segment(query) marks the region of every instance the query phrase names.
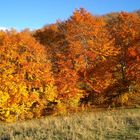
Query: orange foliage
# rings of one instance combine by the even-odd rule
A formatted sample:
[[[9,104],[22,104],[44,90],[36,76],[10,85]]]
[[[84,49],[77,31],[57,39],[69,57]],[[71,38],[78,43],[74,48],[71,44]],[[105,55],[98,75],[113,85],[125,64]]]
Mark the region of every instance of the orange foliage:
[[[132,14],[124,12],[120,12],[117,17],[113,20],[111,20],[108,24],[108,30],[110,33],[113,39],[115,39],[115,43],[116,47],[119,47],[120,49],[119,62],[121,66],[122,79],[123,81],[127,81],[127,72],[129,68],[130,70],[132,65],[129,64],[129,57],[136,57],[137,53],[136,54],[135,43],[136,45],[139,40],[140,34],[140,19],[138,15],[136,14]],[[133,49],[132,47],[133,45]]]
[[[44,104],[44,109],[45,107],[49,101],[53,101],[57,95],[56,94],[54,85],[53,87],[54,81],[52,75],[50,71],[51,67],[50,63],[47,59],[45,48],[42,46],[33,38],[27,32],[15,33],[11,32],[3,33],[5,32],[0,32],[1,43],[0,48],[0,75],[0,85],[1,83],[0,91],[1,95],[3,98],[1,102],[0,101],[1,115],[1,119],[8,121],[16,119],[16,116],[20,117],[22,115],[23,116],[25,112],[30,112],[33,107],[33,103],[37,102],[38,104],[42,104],[42,100],[47,100]],[[51,92],[47,89],[48,85],[52,87],[52,94],[46,92]],[[8,110],[9,114],[10,115],[6,115]],[[32,116],[36,117],[38,117],[33,114]],[[24,117],[28,117],[28,115]]]
[[[74,110],[78,108],[81,102],[88,103],[88,100],[93,103],[98,102],[96,105],[104,102],[105,99],[108,98],[107,104],[111,101],[118,102],[112,99],[113,96],[120,99],[122,104],[128,102],[128,95],[119,94],[125,92],[129,92],[130,88],[140,86],[140,20],[139,15],[122,12],[108,17],[108,20],[100,16],[94,16],[82,8],[78,10],[75,10],[72,16],[67,20],[63,22],[59,21],[54,24],[48,25],[40,29],[33,32],[32,33],[26,30],[21,32],[11,31],[0,31],[0,100],[0,120],[9,121],[14,121],[18,119],[24,119],[43,116],[44,115],[54,113],[65,113],[69,110]]]
[[[109,61],[109,59],[117,55],[118,54],[118,50],[113,46],[113,40],[109,40],[109,36],[108,32],[105,27],[106,24],[102,17],[96,17],[92,15],[83,9],[81,9],[75,11],[68,21],[66,21],[66,38],[71,51],[72,52],[71,57],[73,59],[74,63],[74,68],[77,73],[83,73],[83,75],[80,79],[80,83],[82,78],[84,83],[89,85],[91,89],[97,91],[95,92],[100,92],[104,89],[110,84],[113,83],[112,78],[110,71],[111,64]],[[105,70],[106,69],[102,63],[110,63],[110,67],[107,67],[108,72],[107,76],[104,72]],[[100,69],[98,72],[95,70],[99,65]],[[101,75],[104,73],[104,76]]]

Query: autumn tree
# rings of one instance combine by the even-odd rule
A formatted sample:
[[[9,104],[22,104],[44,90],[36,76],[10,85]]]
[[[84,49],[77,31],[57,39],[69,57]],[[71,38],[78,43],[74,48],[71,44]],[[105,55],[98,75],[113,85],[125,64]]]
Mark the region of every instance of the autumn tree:
[[[132,14],[124,12],[121,12],[117,17],[113,19],[108,22],[108,30],[110,33],[112,37],[115,41],[115,46],[120,49],[119,61],[121,72],[121,78],[123,82],[124,82],[128,80],[127,75],[127,70],[130,69],[131,65],[130,67],[128,60],[129,54],[128,56],[128,51],[129,49],[129,53],[133,55],[137,55],[136,54],[133,49],[135,48],[135,45],[139,40],[140,28],[140,19],[137,14]],[[133,45],[134,48],[132,49],[131,49]],[[137,46],[138,48],[138,45]]]
[[[9,32],[0,32],[0,85],[1,83],[0,90],[0,97],[1,95],[0,104],[0,108],[1,120],[12,121],[18,118],[20,119],[36,117],[42,116],[48,103],[54,101],[57,96],[56,91],[54,84],[54,80],[50,71],[51,69],[51,64],[47,58],[47,54],[45,48],[41,45],[33,38],[32,38],[28,32],[22,32],[20,33],[8,31]]]
[[[76,72],[73,67],[73,65],[71,59],[71,52],[68,45],[66,38],[66,27],[65,22],[60,22],[60,21],[55,24],[47,26],[46,26],[42,29],[36,31],[34,35],[35,38],[41,43],[45,46],[46,46],[48,50],[50,55],[50,59],[52,63],[52,69],[55,79],[55,83],[57,87],[58,93],[58,98],[60,102],[60,109],[61,107],[62,111],[65,111],[65,108],[70,108],[77,107],[82,94],[80,90],[77,85],[78,76]],[[48,47],[49,45],[49,49]]]
[[[106,23],[102,17],[97,17],[92,15],[84,9],[79,9],[81,10],[76,10],[73,14],[66,22],[66,38],[70,49],[72,53],[71,58],[73,66],[77,73],[81,74],[80,75],[79,81],[82,81],[82,87],[84,83],[85,84],[94,91],[99,93],[103,91],[108,85],[113,83],[114,81],[113,76],[111,72],[111,67],[113,64],[113,59],[109,59],[117,55],[117,50],[113,45],[113,40],[109,40],[109,35],[105,27]]]

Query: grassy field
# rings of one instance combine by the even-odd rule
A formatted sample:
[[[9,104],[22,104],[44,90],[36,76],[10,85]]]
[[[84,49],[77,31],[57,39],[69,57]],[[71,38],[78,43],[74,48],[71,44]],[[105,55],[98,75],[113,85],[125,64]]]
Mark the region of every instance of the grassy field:
[[[140,140],[140,109],[136,108],[134,109],[127,109],[103,110],[96,110],[74,114],[66,116],[61,116],[51,117],[51,116],[39,119],[30,120],[21,122],[13,123],[1,123],[0,126],[0,139],[3,140]]]

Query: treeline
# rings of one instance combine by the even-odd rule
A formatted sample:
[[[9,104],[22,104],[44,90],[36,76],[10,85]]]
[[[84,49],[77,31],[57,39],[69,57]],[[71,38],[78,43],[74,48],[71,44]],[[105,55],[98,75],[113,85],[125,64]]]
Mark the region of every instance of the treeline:
[[[140,18],[138,13],[129,13],[123,12],[101,16],[95,16],[81,8],[80,10],[75,10],[72,16],[67,21],[59,21],[53,24],[45,26],[41,29],[31,32],[27,30],[19,32],[13,30],[9,31],[0,31],[0,119],[4,121],[14,121],[18,119],[20,120],[39,117],[51,114],[62,114],[76,110],[86,105],[90,106],[92,105],[106,107],[110,105],[118,106],[119,105],[128,105],[130,101],[130,96],[134,95],[135,96],[139,95],[140,89]]]

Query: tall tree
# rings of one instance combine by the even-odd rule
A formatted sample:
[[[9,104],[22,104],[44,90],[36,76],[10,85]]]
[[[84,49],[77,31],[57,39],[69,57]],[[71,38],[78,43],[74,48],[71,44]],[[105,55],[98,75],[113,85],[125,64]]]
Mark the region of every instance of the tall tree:
[[[140,28],[140,19],[137,14],[132,14],[124,12],[121,12],[117,17],[113,19],[108,22],[108,30],[110,33],[112,37],[115,41],[115,44],[120,50],[119,62],[121,66],[121,74],[122,80],[123,82],[127,81],[126,73],[127,65],[127,54],[129,47],[134,46],[135,43],[139,40]]]
[[[1,99],[0,106],[1,114],[0,119],[8,121],[16,120],[16,117],[22,118],[29,118],[41,116],[44,112],[44,110],[49,102],[54,101],[57,96],[56,91],[54,84],[54,80],[50,71],[51,69],[51,65],[47,58],[46,49],[41,45],[33,38],[32,38],[28,32],[24,32],[18,33],[8,31],[10,32],[0,32],[0,85],[1,83],[0,90]]]
[[[66,109],[67,107],[78,106],[78,103],[82,95],[81,91],[79,90],[77,86],[77,82],[78,76],[76,72],[73,68],[71,58],[71,52],[68,45],[66,38],[66,26],[64,22],[57,22],[56,24],[44,27],[44,28],[35,32],[34,37],[47,47],[48,47],[48,43],[50,46],[48,49],[48,50],[50,54],[50,59],[52,63],[53,67],[53,69],[52,69],[55,79],[55,83],[57,87],[58,93],[58,98],[63,105],[63,109],[65,105]]]
[[[81,82],[82,78],[84,82],[87,84],[94,90],[98,92],[100,92],[105,88],[108,86],[109,83],[108,81],[113,82],[110,79],[111,74],[109,68],[111,67],[108,67],[108,69],[106,77],[102,75],[106,69],[105,65],[101,65],[104,63],[110,60],[110,58],[116,55],[117,55],[117,50],[113,45],[113,41],[109,39],[109,35],[105,27],[106,24],[102,17],[96,17],[92,15],[84,9],[79,9],[81,10],[76,10],[73,14],[66,22],[66,38],[70,49],[72,53],[73,68],[78,72],[76,73],[83,73],[83,75],[80,80]],[[98,66],[99,70],[96,70]],[[112,62],[111,63],[109,62],[111,66]],[[103,80],[103,76],[104,78],[104,83]],[[100,64],[100,69],[99,67]],[[107,83],[108,83],[108,84],[104,84]]]

